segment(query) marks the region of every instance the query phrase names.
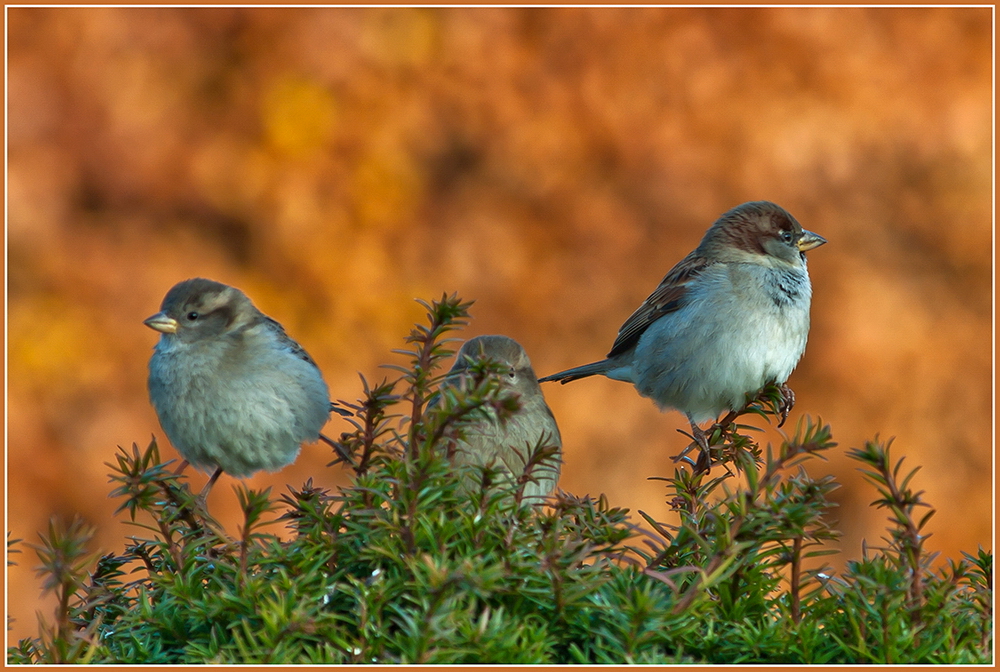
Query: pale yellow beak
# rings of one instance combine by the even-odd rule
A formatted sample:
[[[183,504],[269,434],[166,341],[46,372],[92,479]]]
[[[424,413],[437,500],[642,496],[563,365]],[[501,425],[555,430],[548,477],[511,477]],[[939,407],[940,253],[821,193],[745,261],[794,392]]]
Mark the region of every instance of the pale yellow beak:
[[[807,230],[803,230],[803,234],[799,239],[797,244],[798,248],[801,252],[806,252],[822,245],[828,242],[825,238]]]
[[[178,322],[174,319],[167,316],[164,312],[160,312],[144,320],[144,324],[154,330],[163,333],[168,333],[172,334],[176,332],[178,327]]]

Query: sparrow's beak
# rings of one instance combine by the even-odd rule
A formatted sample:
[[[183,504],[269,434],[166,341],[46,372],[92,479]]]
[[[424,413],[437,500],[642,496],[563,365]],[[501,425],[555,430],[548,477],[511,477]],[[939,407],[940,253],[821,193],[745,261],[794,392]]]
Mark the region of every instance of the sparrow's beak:
[[[167,316],[164,312],[160,312],[144,320],[144,324],[154,330],[163,333],[176,333],[178,326],[178,322],[174,319]]]
[[[802,235],[799,239],[797,245],[800,252],[804,252],[811,250],[824,244],[828,241],[825,238],[807,230],[803,230]]]

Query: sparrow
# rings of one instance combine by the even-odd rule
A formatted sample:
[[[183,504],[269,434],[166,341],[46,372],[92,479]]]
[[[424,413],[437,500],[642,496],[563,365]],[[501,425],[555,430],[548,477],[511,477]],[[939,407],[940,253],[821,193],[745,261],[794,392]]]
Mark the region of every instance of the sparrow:
[[[303,442],[317,440],[332,408],[327,386],[315,362],[303,348],[286,334],[281,324],[259,311],[241,290],[202,277],[179,282],[167,292],[159,311],[143,323],[161,334],[149,363],[148,389],[152,405],[169,440],[185,460],[200,469],[214,472],[200,496],[203,500],[223,471],[241,479],[261,470],[276,471],[293,462]]]
[[[708,450],[707,440],[698,423],[744,407],[747,393],[755,393],[769,383],[780,384],[789,403],[795,398],[784,384],[805,351],[810,321],[811,285],[804,253],[828,242],[822,237],[804,229],[792,215],[773,202],[746,202],[721,215],[705,234],[698,247],[673,267],[639,308],[625,321],[605,359],[543,377],[539,382],[555,381],[568,382],[597,374],[633,384],[640,395],[650,398],[663,410],[671,408],[685,413],[704,456]]]
[[[455,454],[455,463],[484,466],[493,463],[516,479],[524,473],[528,456],[539,446],[554,447],[561,451],[561,438],[555,417],[547,405],[527,354],[521,345],[511,338],[499,334],[475,337],[465,342],[457,354],[454,364],[446,376],[444,385],[459,386],[468,374],[469,368],[477,359],[492,359],[503,364],[504,373],[500,380],[501,388],[518,394],[521,407],[510,417],[501,420],[492,409],[487,409],[482,417],[466,427]],[[525,485],[523,495],[526,500],[537,500],[551,494],[556,487],[560,475],[561,453],[557,453],[557,460],[544,460],[532,469],[532,478]]]

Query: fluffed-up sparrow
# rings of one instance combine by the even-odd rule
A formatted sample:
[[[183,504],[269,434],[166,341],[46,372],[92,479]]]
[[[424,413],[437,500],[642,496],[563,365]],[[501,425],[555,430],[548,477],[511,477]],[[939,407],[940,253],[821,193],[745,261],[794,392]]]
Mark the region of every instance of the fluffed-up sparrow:
[[[214,474],[201,494],[202,500],[223,471],[240,479],[261,470],[277,471],[295,460],[303,442],[317,440],[331,410],[328,388],[316,364],[301,346],[285,333],[284,327],[258,310],[241,290],[211,280],[196,278],[177,283],[164,297],[160,311],[143,322],[161,334],[150,360],[148,384],[151,402],[171,443],[190,464]]]
[[[515,479],[523,474],[530,454],[540,446],[561,448],[561,437],[553,414],[547,405],[527,354],[521,345],[511,338],[500,335],[486,335],[467,340],[459,351],[453,366],[446,376],[444,385],[461,385],[471,365],[477,360],[486,358],[500,362],[505,367],[500,383],[503,388],[518,393],[521,407],[511,416],[501,420],[492,409],[484,411],[484,417],[467,426],[455,454],[455,462],[483,466],[492,462],[503,469]],[[554,460],[547,459],[533,467],[532,479],[525,484],[524,497],[526,501],[538,500],[552,493],[558,482],[561,466],[561,451]]]
[[[804,229],[792,215],[771,201],[747,202],[724,213],[707,231],[698,247],[669,271],[656,289],[624,323],[606,359],[553,374],[539,380],[565,383],[596,374],[633,384],[641,395],[652,399],[661,409],[674,408],[686,414],[698,444],[707,452],[705,435],[696,423],[717,418],[722,411],[742,409],[747,395],[773,382],[783,386],[806,348],[810,319],[811,286],[804,253],[827,242],[823,237]]]

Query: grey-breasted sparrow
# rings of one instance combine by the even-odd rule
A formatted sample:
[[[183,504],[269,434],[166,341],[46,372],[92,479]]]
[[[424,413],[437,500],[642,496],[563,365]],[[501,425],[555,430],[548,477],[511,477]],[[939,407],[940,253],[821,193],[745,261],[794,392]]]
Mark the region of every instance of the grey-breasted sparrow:
[[[459,385],[473,362],[484,357],[503,363],[505,370],[500,382],[503,388],[517,393],[522,407],[509,418],[501,421],[492,410],[487,411],[487,415],[466,427],[463,439],[459,443],[455,457],[456,462],[484,466],[492,462],[506,471],[515,479],[524,473],[528,457],[539,446],[554,446],[561,450],[561,437],[554,417],[546,402],[528,357],[522,346],[512,339],[501,335],[486,335],[467,340],[459,351],[453,366],[446,376],[445,385]],[[543,498],[555,490],[560,474],[561,454],[557,454],[557,460],[544,460],[533,468],[533,480],[526,483],[523,494],[526,500]]]
[[[747,202],[724,213],[707,231],[698,247],[669,271],[656,289],[625,322],[605,360],[555,373],[540,380],[566,382],[597,374],[633,384],[639,393],[654,400],[661,409],[674,408],[686,414],[698,443],[707,451],[705,436],[696,423],[743,408],[746,394],[756,392],[772,381],[783,386],[804,352],[808,335],[811,286],[804,253],[827,242],[823,237],[803,229],[793,216],[773,202]]]
[[[294,461],[303,441],[316,441],[331,411],[328,389],[318,368],[306,351],[286,334],[281,324],[260,312],[242,291],[215,281],[197,278],[177,283],[165,296],[160,311],[143,322],[161,334],[149,363],[149,395],[164,430],[177,451],[195,467],[215,471],[202,493],[203,498],[222,471],[241,478],[262,470],[276,471]]]

